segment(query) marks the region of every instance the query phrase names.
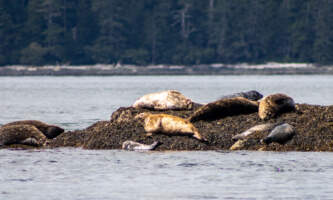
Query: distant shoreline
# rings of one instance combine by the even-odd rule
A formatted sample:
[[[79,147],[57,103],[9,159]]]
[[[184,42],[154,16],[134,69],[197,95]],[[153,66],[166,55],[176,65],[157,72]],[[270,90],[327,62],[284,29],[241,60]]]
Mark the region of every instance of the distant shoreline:
[[[243,64],[232,65],[222,64],[198,65],[189,66],[173,65],[154,65],[146,66],[124,65],[108,65],[100,64],[92,65],[72,66],[68,65],[46,66],[8,66],[0,67],[0,76],[103,76],[126,75],[292,75],[296,74],[303,75],[311,75],[328,74],[333,75],[333,66],[317,66],[313,64],[293,63],[268,63],[259,65]]]

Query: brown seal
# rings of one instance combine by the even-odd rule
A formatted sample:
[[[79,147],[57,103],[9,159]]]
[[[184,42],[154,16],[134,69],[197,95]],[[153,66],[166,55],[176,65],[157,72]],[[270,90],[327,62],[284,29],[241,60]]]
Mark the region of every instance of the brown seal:
[[[139,119],[144,119],[144,128],[147,133],[147,135],[150,135],[154,133],[162,133],[168,135],[184,135],[191,136],[201,141],[207,141],[201,135],[197,129],[192,123],[185,119],[176,116],[165,114],[156,114],[144,113],[140,113],[134,118]]]
[[[189,121],[194,122],[194,121],[203,120],[212,120],[228,116],[231,116],[241,114],[247,114],[255,112],[259,111],[258,110],[258,102],[249,100],[243,97],[234,97],[236,98],[231,98],[223,99],[213,102],[207,104],[201,107],[197,110],[189,117]]]
[[[42,146],[46,144],[47,139],[43,133],[34,126],[30,125],[8,125],[10,126],[5,126],[0,128],[0,146],[4,145],[17,144],[22,144],[34,146]]]
[[[286,112],[287,112],[295,110],[295,105],[294,100],[290,97],[284,94],[276,93],[278,94],[273,94],[265,97],[260,101],[258,114],[261,119],[266,120],[275,117],[280,114]]]
[[[63,129],[59,127],[54,125],[50,125],[40,121],[34,120],[23,120],[21,121],[17,121],[6,124],[5,124],[1,127],[4,127],[14,125],[30,125],[34,126],[38,129],[49,139],[55,138],[56,137],[60,134],[64,132],[64,129]]]
[[[141,97],[137,100],[135,102],[132,107],[139,108],[144,108],[158,110],[181,110],[192,109],[193,103],[193,102],[178,91],[172,90],[166,90],[168,91],[164,91],[153,93],[147,94]]]

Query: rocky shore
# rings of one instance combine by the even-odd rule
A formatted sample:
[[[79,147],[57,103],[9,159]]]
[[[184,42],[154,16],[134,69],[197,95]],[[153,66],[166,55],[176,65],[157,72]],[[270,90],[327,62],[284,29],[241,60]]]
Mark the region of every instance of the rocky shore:
[[[194,111],[202,106],[196,103],[191,110],[173,111],[175,110],[163,111],[156,111],[139,108],[127,107],[122,107],[117,110],[111,115],[111,119],[107,121],[99,121],[83,130],[79,130],[66,132],[60,135],[51,141],[49,147],[53,148],[58,147],[81,147],[85,149],[120,149],[123,142],[127,140],[131,140],[146,144],[151,144],[154,140],[163,143],[155,149],[159,151],[173,150],[171,151],[188,150],[229,150],[231,146],[236,142],[232,140],[233,136],[242,132],[256,125],[271,122],[271,123],[282,122],[288,123],[294,127],[296,133],[292,140],[283,145],[276,143],[272,143],[268,145],[262,144],[260,141],[268,132],[259,133],[252,135],[243,142],[243,146],[240,150],[288,151],[333,151],[333,106],[325,106],[302,104],[296,104],[296,111],[282,114],[275,118],[265,121],[260,119],[257,112],[224,117],[209,121],[200,120],[193,123],[198,130],[209,142],[204,143],[193,138],[185,136],[169,136],[161,134],[157,134],[147,137],[144,130],[142,121],[134,118],[137,114],[144,112],[159,113],[164,113],[186,118],[190,116]]]
[[[289,74],[333,74],[333,66],[317,66],[313,64],[295,63],[267,63],[265,64],[260,64],[256,65],[252,64],[236,64],[232,65],[226,64],[195,65],[191,66],[165,65],[135,66],[136,65],[122,65],[118,64],[114,65],[96,64],[97,65],[77,66],[64,65],[54,66],[4,66],[0,67],[0,76],[101,76],[124,75],[252,75]]]

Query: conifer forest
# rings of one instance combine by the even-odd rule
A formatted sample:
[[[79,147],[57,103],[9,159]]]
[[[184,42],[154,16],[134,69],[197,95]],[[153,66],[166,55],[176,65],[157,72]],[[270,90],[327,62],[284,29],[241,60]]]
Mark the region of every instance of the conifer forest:
[[[328,0],[0,0],[0,65],[54,65],[58,64],[79,65],[86,65],[99,63],[108,64],[122,63],[138,65],[165,64],[188,65],[220,63],[232,63],[295,62],[325,64],[333,64],[333,0]]]

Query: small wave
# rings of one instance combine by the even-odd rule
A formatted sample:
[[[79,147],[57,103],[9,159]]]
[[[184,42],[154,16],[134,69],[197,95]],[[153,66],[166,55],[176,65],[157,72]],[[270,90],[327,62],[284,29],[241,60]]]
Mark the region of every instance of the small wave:
[[[196,163],[180,163],[182,164],[178,164],[177,166],[184,167],[194,167],[200,165]]]
[[[29,182],[35,180],[32,178],[23,179],[17,178],[19,179],[7,179],[7,181],[12,182]]]

